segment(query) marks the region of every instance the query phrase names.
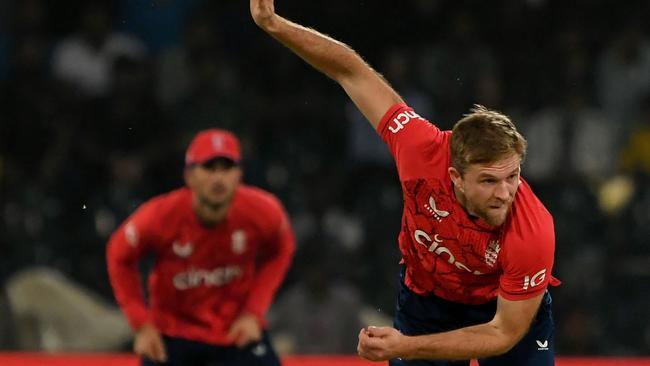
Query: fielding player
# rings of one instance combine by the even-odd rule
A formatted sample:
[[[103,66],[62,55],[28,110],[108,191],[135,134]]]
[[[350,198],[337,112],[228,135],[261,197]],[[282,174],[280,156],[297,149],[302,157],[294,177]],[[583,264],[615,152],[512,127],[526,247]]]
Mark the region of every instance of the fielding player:
[[[391,360],[390,365],[468,365],[470,361],[452,361],[478,358],[481,365],[553,365],[553,326],[547,285],[560,283],[551,276],[554,253],[554,230],[552,218],[520,175],[520,165],[525,155],[526,143],[508,117],[480,106],[476,107],[456,124],[453,131],[442,131],[412,110],[380,75],[364,62],[360,56],[347,46],[322,34],[284,19],[275,13],[273,0],[250,0],[251,14],[257,25],[317,69],[339,83],[387,144],[395,159],[403,191],[404,209],[399,243],[404,267],[394,323],[395,327],[371,327],[360,330],[358,348],[359,355],[370,360]]]
[[[142,365],[164,364],[172,366],[233,365],[280,365],[279,360],[269,341],[264,318],[273,298],[291,263],[295,245],[291,227],[281,202],[269,193],[240,183],[242,175],[240,145],[234,134],[223,130],[212,129],[199,132],[187,150],[184,176],[187,186],[152,199],[142,205],[111,237],[107,250],[109,276],[117,301],[135,331],[134,351],[142,357]],[[138,268],[139,261],[148,254],[156,258],[149,279],[148,302],[144,299]]]

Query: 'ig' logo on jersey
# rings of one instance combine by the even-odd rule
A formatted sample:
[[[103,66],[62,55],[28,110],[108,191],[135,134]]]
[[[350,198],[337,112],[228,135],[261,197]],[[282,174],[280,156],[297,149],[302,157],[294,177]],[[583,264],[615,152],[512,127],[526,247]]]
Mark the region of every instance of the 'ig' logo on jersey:
[[[546,269],[542,269],[531,277],[527,275],[524,279],[524,284],[523,288],[524,290],[528,290],[529,286],[531,288],[540,285],[544,280],[545,279]]]

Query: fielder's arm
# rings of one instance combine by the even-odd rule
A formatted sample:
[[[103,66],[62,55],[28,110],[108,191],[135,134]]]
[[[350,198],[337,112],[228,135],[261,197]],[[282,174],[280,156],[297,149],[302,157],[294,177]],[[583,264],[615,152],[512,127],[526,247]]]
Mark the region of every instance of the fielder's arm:
[[[352,100],[372,125],[376,129],[385,112],[394,104],[403,102],[402,98],[395,92],[385,79],[368,65],[356,52],[346,45],[314,30],[307,28],[283,18],[275,13],[273,0],[250,0],[250,9],[252,17],[257,25],[312,66],[340,84]]]

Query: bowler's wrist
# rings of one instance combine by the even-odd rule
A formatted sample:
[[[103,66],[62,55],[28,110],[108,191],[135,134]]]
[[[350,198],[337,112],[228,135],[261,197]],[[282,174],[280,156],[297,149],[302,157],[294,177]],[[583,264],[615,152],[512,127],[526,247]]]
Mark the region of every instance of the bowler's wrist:
[[[274,28],[278,15],[274,13],[274,14],[267,16],[254,19],[258,27],[267,32],[271,32]]]
[[[417,341],[416,337],[401,334],[400,339],[398,350],[396,357],[407,360],[417,359],[418,348]]]

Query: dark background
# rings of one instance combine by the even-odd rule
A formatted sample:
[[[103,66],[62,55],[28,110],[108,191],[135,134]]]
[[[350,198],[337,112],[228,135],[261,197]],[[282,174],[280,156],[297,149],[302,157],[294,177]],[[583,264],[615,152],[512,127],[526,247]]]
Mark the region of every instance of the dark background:
[[[195,132],[208,127],[228,128],[240,135],[244,145],[246,182],[271,190],[283,200],[292,218],[299,244],[297,262],[280,294],[303,278],[305,267],[321,268],[331,281],[351,283],[365,304],[390,315],[394,301],[399,256],[396,242],[401,214],[401,196],[394,166],[385,148],[348,101],[344,91],[257,29],[250,18],[247,1],[152,0],[90,1],[0,0],[0,281],[34,265],[56,268],[112,303],[104,259],[105,242],[112,231],[140,202],[181,185],[184,149]],[[382,73],[419,113],[447,129],[476,102],[509,113],[529,140],[529,156],[522,173],[555,217],[557,238],[555,274],[564,284],[552,290],[557,323],[557,349],[560,354],[650,355],[650,63],[649,25],[650,3],[643,1],[457,1],[415,0],[401,1],[347,0],[315,1],[279,0],[275,8],[281,15],[315,28],[351,45]]]

